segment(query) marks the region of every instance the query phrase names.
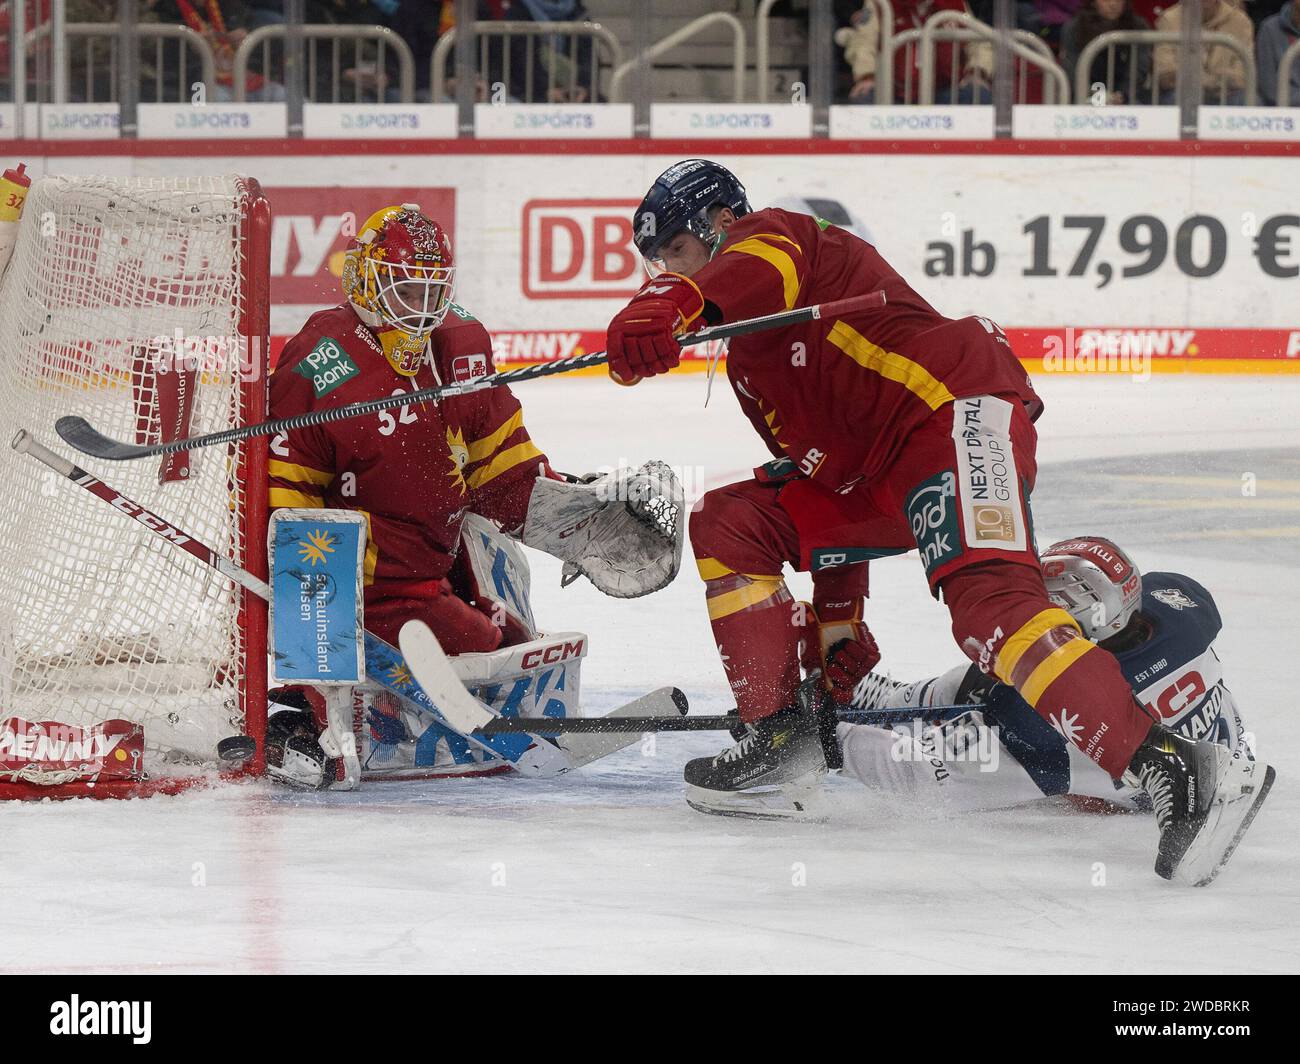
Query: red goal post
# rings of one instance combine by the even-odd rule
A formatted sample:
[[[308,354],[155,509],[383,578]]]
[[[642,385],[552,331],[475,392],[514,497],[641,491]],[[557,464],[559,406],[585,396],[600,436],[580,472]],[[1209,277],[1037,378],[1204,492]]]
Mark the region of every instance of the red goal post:
[[[215,745],[227,735],[248,734],[258,740],[258,754],[241,772],[262,772],[267,680],[266,604],[112,509],[3,445],[0,453],[0,798],[129,797],[179,790],[220,777]],[[98,417],[143,443],[266,419],[269,318],[270,208],[257,180],[226,176],[198,178],[45,177],[34,184],[26,200],[16,246],[0,289],[0,444],[24,427],[51,444],[54,418],[70,412]],[[88,460],[78,464],[258,575],[266,573],[267,440],[255,439],[202,454],[104,467]],[[97,745],[83,740],[113,720],[143,728],[142,758],[128,745],[140,771],[75,762]]]

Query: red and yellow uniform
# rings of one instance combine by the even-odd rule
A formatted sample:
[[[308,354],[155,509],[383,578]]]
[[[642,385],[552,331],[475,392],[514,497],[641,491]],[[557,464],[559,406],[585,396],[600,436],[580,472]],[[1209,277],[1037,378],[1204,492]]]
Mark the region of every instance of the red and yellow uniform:
[[[454,595],[448,578],[457,552],[462,517],[469,510],[500,522],[508,531],[522,526],[535,478],[548,474],[547,460],[524,427],[521,405],[507,388],[496,388],[295,430],[272,439],[269,507],[334,507],[359,511],[368,517],[369,543],[365,560],[366,626],[392,643],[406,619],[425,619],[449,653],[494,649],[501,641],[500,627]],[[490,337],[482,325],[455,304],[429,340],[432,357],[410,377],[394,370],[373,330],[364,325],[349,304],[315,314],[284,349],[270,383],[270,416],[280,418],[470,379],[492,372]]]
[[[1032,419],[1043,409],[1026,374],[1004,339],[976,317],[954,321],[941,316],[898,275],[871,245],[845,231],[808,216],[770,208],[737,219],[716,256],[692,278],[705,300],[704,318],[714,321],[734,321],[876,291],[885,291],[887,303],[844,320],[820,321],[735,338],[728,344],[727,373],[743,409],[776,457],[789,456],[804,474],[835,491],[852,482],[872,479],[895,458],[903,441],[916,427],[954,398],[988,394],[1004,396],[1026,406]]]
[[[733,220],[711,259],[689,277],[667,273],[647,286],[610,325],[610,365],[621,378],[661,368],[665,332],[750,318],[884,290],[886,305],[839,320],[825,320],[738,337],[729,343],[727,373],[743,410],[778,461],[757,472],[754,480],[709,492],[692,514],[690,530],[715,635],[743,719],[758,720],[792,704],[800,677],[799,647],[809,621],[827,624],[860,617],[870,558],[919,549],[931,588],[951,610],[954,636],[968,655],[1008,684],[1115,777],[1121,773],[1149,728],[1114,658],[1083,638],[1070,614],[1053,606],[1044,588],[1032,537],[1028,500],[1036,475],[1034,422],[1043,406],[1000,328],[983,318],[946,319],[908,286],[869,243],[812,217],[769,208]],[[814,572],[814,617],[794,604],[781,576],[784,563]]]

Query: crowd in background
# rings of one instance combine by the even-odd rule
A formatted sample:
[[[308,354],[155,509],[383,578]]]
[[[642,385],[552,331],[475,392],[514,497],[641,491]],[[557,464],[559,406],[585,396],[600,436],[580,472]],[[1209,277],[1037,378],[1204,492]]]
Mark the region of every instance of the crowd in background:
[[[592,38],[558,33],[535,36],[488,37],[475,86],[476,99],[500,102],[586,102],[597,99],[596,46]],[[1015,0],[1016,26],[1043,38],[1074,85],[1077,65],[1088,43],[1115,30],[1180,30],[1183,4],[1166,0]],[[409,45],[415,58],[416,100],[428,101],[432,93],[429,58],[439,38],[455,25],[454,0],[305,0],[306,23],[378,25],[391,29]],[[285,22],[281,0],[140,0],[139,22],[185,24],[209,41],[216,59],[216,100],[232,99],[234,51],[250,31]],[[1201,0],[1203,30],[1232,35],[1256,56],[1258,103],[1273,105],[1278,101],[1278,69],[1284,51],[1300,37],[1300,0]],[[1096,53],[1086,79],[1111,103],[1173,103],[1176,95],[1178,52],[1174,45],[1118,47]],[[862,0],[834,0],[838,69],[836,98],[841,102],[875,103],[880,27],[871,4]],[[935,103],[991,103],[994,55],[990,42],[936,45]],[[477,0],[478,20],[535,23],[589,21],[582,0]],[[342,72],[344,100],[397,101],[397,59],[390,49],[383,64],[354,51]],[[1245,103],[1247,70],[1232,49],[1209,45],[1202,53],[1205,103]],[[936,11],[962,11],[992,25],[994,0],[892,0],[895,33],[921,28]],[[70,54],[69,98],[74,101],[111,99],[111,67],[88,49]],[[917,102],[920,82],[919,48],[896,50],[893,75],[893,102]],[[285,89],[274,77],[281,55],[274,51],[269,70],[247,73],[244,97],[251,101],[282,101]],[[68,22],[111,22],[117,19],[118,0],[66,0]],[[181,73],[179,51],[163,61],[173,68],[158,72],[148,50],[142,50],[142,83],[182,82],[195,75],[191,66]],[[7,80],[9,7],[13,0],[0,1],[0,76]],[[319,84],[307,86],[308,99],[331,99],[330,62],[317,63]],[[26,0],[28,29],[49,18],[49,0]],[[806,15],[808,0],[781,0],[774,14]],[[1290,100],[1300,106],[1300,61],[1292,65]],[[447,92],[455,92],[454,63],[449,60]],[[1042,90],[1036,73],[1030,83]]]
[[[1182,24],[1182,3],[1163,0],[1016,0],[1016,26],[1045,40],[1073,85],[1078,63],[1086,46],[1104,33],[1128,30],[1180,31]],[[1278,71],[1283,52],[1300,37],[1300,0],[1202,0],[1202,30],[1231,35],[1256,57],[1258,103],[1272,105],[1278,101]],[[1089,64],[1088,83],[1102,85],[1106,103],[1174,103],[1179,53],[1174,45],[1138,46],[1116,45],[1109,61],[1104,47]],[[845,102],[874,103],[879,29],[872,5],[854,0],[836,0],[836,41],[842,48],[838,98]],[[983,41],[963,45],[941,44],[936,47],[935,102],[991,102],[993,46]],[[1247,72],[1239,57],[1227,47],[1210,45],[1203,52],[1203,90],[1205,103],[1244,104]],[[937,11],[962,11],[992,25],[993,0],[892,0],[895,34],[922,27]],[[916,102],[920,78],[919,49],[898,49],[894,62],[894,102]],[[1300,61],[1292,65],[1291,101],[1300,107]],[[953,47],[961,49],[954,79]]]
[[[490,39],[475,90],[480,101],[497,90],[505,101],[588,102],[596,80],[593,74],[594,45],[591,40],[558,33],[531,39],[521,36]],[[305,0],[305,24],[384,26],[404,40],[414,54],[417,102],[431,99],[430,57],[440,36],[455,25],[455,0]],[[251,31],[285,22],[282,0],[139,0],[138,22],[184,24],[208,41],[216,60],[216,101],[233,99],[233,62],[236,49]],[[344,101],[397,102],[397,59],[390,48],[381,67],[373,57],[378,53],[372,44],[359,54],[349,45],[344,55]],[[476,0],[479,21],[552,22],[588,21],[582,0]],[[110,99],[112,72],[104,56],[73,48],[69,60],[69,99],[73,102]],[[66,20],[70,23],[105,23],[118,21],[118,0],[66,0]],[[284,86],[264,71],[246,75],[245,98],[253,103],[284,100]],[[320,42],[319,84],[307,86],[308,98],[330,100],[333,87],[329,42]],[[8,78],[9,0],[0,3],[0,77]],[[27,0],[27,31],[49,19],[49,0]],[[164,57],[163,83],[179,82],[180,50],[172,48]],[[146,99],[156,71],[151,49],[142,50],[141,77]],[[282,68],[282,47],[278,41],[272,50],[271,73]],[[197,77],[197,68],[191,60],[184,77]],[[455,90],[454,75],[447,88]]]

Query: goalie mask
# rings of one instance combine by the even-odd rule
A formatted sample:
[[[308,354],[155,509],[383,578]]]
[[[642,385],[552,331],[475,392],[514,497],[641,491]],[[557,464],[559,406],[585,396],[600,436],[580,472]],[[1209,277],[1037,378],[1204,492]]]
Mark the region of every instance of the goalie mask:
[[[1128,556],[1111,541],[1098,537],[1078,537],[1052,544],[1040,555],[1046,589],[1053,603],[1068,611],[1091,641],[1101,641],[1122,631],[1127,625],[1140,604],[1142,593],[1141,572]]]
[[[341,282],[344,293],[364,324],[375,330],[386,356],[396,372],[412,378],[419,369],[431,333],[442,323],[452,302],[455,270],[449,241],[441,227],[412,203],[380,209],[366,221],[345,254]]]

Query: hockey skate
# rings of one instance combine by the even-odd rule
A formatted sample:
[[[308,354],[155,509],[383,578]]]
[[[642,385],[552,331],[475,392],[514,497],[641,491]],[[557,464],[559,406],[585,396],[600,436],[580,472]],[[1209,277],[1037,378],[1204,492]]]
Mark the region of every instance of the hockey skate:
[[[822,789],[828,766],[818,715],[803,708],[791,707],[750,725],[735,744],[713,757],[697,758],[687,763],[684,773],[687,803],[699,812],[754,819],[819,821],[826,818]]]
[[[1131,775],[1152,800],[1161,836],[1154,871],[1163,878],[1199,887],[1210,883],[1226,864],[1263,803],[1275,779],[1275,769],[1265,764],[1236,758],[1220,744],[1193,741],[1157,723],[1137,751],[1126,775]]]

